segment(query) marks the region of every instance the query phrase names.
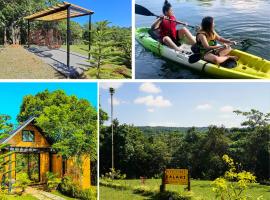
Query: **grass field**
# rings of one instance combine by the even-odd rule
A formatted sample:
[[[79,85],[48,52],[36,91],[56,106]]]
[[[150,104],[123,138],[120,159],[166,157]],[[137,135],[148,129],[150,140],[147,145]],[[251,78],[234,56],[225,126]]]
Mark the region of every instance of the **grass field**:
[[[211,181],[191,180],[191,193],[194,200],[215,200],[215,195],[211,188]],[[149,199],[149,197],[141,196],[138,194],[133,194],[132,190],[122,191],[106,187],[100,187],[100,200],[114,199],[119,200],[129,199],[128,197],[132,197],[131,199]],[[269,200],[270,190],[270,186],[265,186],[257,184],[251,184],[247,192],[248,196],[255,200],[260,196],[262,196],[264,200]],[[140,180],[115,180],[114,182],[118,183],[127,187],[131,187],[140,186],[141,184]],[[145,186],[149,187],[152,190],[158,191],[161,180],[157,179],[149,179],[145,181]],[[166,185],[166,189],[169,191],[176,191],[182,194],[186,193],[183,189],[187,186]]]
[[[88,56],[88,45],[80,44],[82,45],[70,45],[70,50],[77,53],[87,56]],[[67,45],[65,45],[60,46],[64,49],[68,48],[65,46]]]
[[[8,195],[6,196],[8,200],[38,200],[38,199],[28,194],[26,195],[19,196],[15,195]]]
[[[65,78],[65,77],[55,70],[49,65],[45,63],[38,57],[29,52],[22,47],[24,46],[9,46],[2,49],[0,47],[0,79],[61,79]]]

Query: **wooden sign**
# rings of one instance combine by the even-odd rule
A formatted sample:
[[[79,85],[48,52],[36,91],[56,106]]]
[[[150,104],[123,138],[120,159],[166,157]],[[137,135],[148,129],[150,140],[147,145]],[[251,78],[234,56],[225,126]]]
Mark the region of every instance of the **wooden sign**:
[[[189,171],[188,169],[165,169],[163,174],[162,183],[160,187],[160,191],[162,192],[165,191],[165,186],[166,184],[181,185],[186,185],[188,186],[187,188],[189,192],[191,188],[190,182],[190,178]]]
[[[165,172],[165,178],[164,176],[165,180],[164,179],[165,183],[166,184],[183,185],[188,185],[188,179],[189,181],[188,174],[188,170],[186,169],[166,169]]]

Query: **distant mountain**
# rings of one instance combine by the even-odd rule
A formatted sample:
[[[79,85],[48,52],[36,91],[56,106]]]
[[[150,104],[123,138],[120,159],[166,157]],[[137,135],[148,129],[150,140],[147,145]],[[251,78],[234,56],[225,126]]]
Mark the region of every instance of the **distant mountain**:
[[[191,127],[173,127],[157,126],[135,126],[139,129],[144,133],[146,134],[149,133],[162,133],[167,132],[165,133],[174,132],[182,132],[184,133],[188,131]],[[199,132],[203,132],[208,130],[208,127],[195,127]]]

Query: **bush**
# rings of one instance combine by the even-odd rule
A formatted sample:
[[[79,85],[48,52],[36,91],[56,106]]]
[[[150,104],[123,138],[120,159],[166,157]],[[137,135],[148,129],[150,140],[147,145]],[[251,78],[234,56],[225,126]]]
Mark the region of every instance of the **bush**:
[[[71,178],[72,177],[66,176],[62,179],[60,186],[59,184],[59,188],[60,192],[68,196],[76,198],[83,200],[96,200],[97,198],[97,196],[96,189],[92,188],[82,190],[79,186],[74,184]]]
[[[213,186],[213,190],[216,194],[216,199],[219,199],[224,200],[222,199],[231,200],[245,200],[249,199],[249,198],[246,193],[246,189],[248,188],[248,184],[257,182],[256,181],[256,177],[251,173],[246,171],[238,171],[236,170],[236,166],[233,159],[228,156],[229,155],[224,155],[222,158],[229,168],[230,169],[224,173],[226,174],[222,177],[215,179],[212,184]]]
[[[46,175],[46,190],[50,192],[50,191],[55,190],[56,190],[61,182],[61,178],[59,178],[56,176],[58,175],[51,172],[47,172]]]
[[[101,177],[107,179],[113,179],[111,180],[116,179],[122,180],[126,178],[126,174],[121,174],[121,171],[119,170],[117,170],[110,168],[110,171],[108,173],[104,173],[106,174]]]
[[[105,179],[107,180],[100,180],[100,185],[101,185],[112,188],[121,190],[125,190],[130,189],[128,186],[122,185],[119,183],[114,183],[113,180],[109,179]]]
[[[97,194],[95,189],[93,188],[89,188],[91,189],[86,189],[79,192],[78,196],[75,198],[78,198],[84,200],[96,200],[97,198]]]
[[[137,186],[133,188],[133,192],[136,194],[140,194],[144,196],[150,196],[155,194],[155,191],[154,191],[150,188],[148,186],[142,185],[141,186]]]
[[[18,173],[16,176],[16,181],[14,185],[12,186],[21,188],[21,192],[20,195],[24,192],[26,188],[31,182],[31,180],[29,178],[27,173]]]
[[[0,200],[8,200],[7,196],[6,198],[6,193],[0,189]]]

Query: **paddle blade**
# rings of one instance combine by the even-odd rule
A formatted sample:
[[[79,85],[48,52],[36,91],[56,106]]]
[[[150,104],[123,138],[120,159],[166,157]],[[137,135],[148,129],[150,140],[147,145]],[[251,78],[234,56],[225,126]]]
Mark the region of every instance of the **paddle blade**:
[[[188,62],[191,64],[198,62],[201,58],[201,54],[191,54],[193,55],[189,56]]]
[[[149,16],[157,16],[154,14],[146,8],[140,5],[136,4],[135,5],[135,13],[140,15]]]

